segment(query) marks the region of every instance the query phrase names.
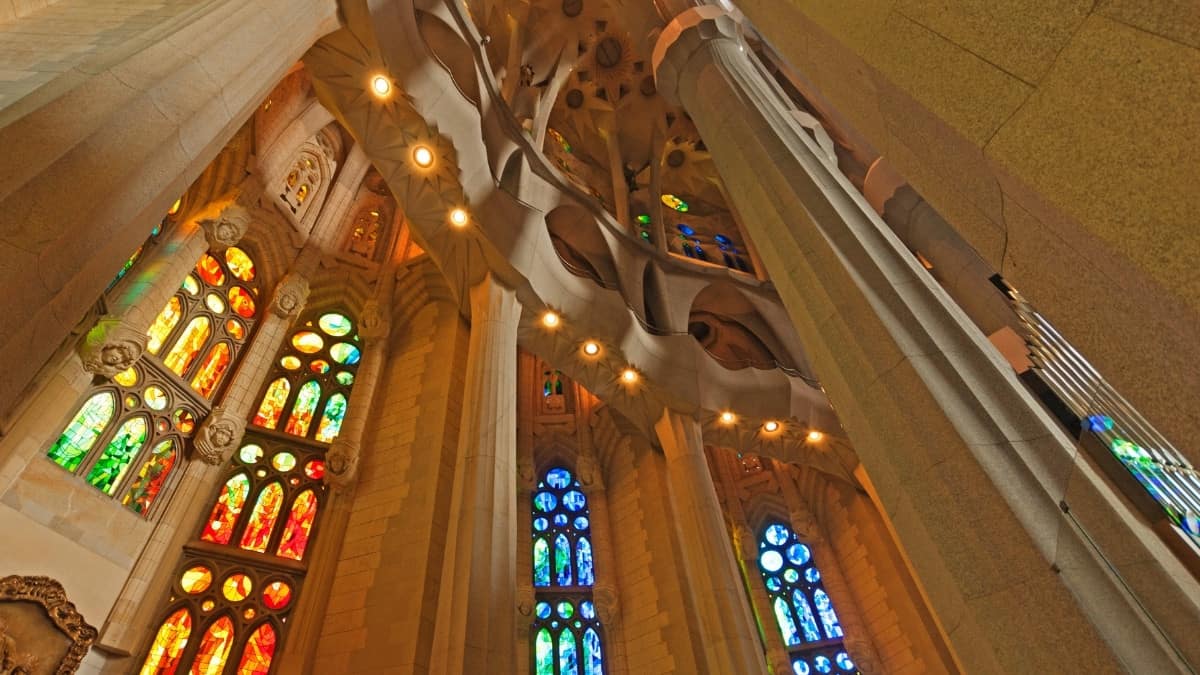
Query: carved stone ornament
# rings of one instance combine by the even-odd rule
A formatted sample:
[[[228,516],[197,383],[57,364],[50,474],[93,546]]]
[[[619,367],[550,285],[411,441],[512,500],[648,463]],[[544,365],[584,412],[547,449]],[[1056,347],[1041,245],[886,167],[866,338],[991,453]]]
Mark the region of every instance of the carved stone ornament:
[[[309,283],[305,277],[293,273],[285,276],[276,287],[275,292],[270,308],[271,313],[281,318],[292,319],[301,312],[307,300],[309,292]]]
[[[580,452],[577,458],[576,473],[582,485],[589,487],[597,487],[602,488],[602,478],[596,457],[592,452]]]
[[[535,469],[531,458],[526,456],[519,456],[517,459],[517,473],[522,485],[529,487],[533,486],[535,482]]]
[[[326,484],[334,487],[343,488],[352,483],[357,471],[360,454],[360,448],[356,443],[340,438],[332,445],[326,456],[327,471],[325,475]]]
[[[529,586],[522,586],[518,588],[517,610],[522,617],[529,617],[532,613],[536,600],[533,588]]]
[[[250,225],[252,218],[249,212],[243,207],[236,204],[232,204],[223,209],[217,217],[201,221],[200,225],[203,229],[210,251],[217,252],[222,252],[229,247],[238,244],[244,236]]]
[[[619,619],[619,607],[618,594],[616,590],[613,586],[605,584],[597,584],[593,589],[593,600],[597,615],[602,623],[607,624],[615,624]]]
[[[33,603],[41,607],[50,621],[65,637],[69,643],[54,672],[59,675],[74,673],[98,636],[97,630],[83,620],[82,616],[68,599],[62,584],[48,577],[12,575],[0,579],[0,611],[6,603],[19,602]],[[23,651],[28,648],[17,642],[8,631],[0,629],[0,675],[23,675],[34,672],[35,667],[41,672],[49,672],[43,665],[45,657],[39,654],[28,654]],[[48,658],[60,658],[57,653]],[[19,627],[14,625],[9,630]]]
[[[359,334],[362,339],[368,342],[385,338],[388,334],[390,326],[389,322],[380,302],[374,298],[370,298],[364,305],[360,314],[359,326],[360,326]]]
[[[210,465],[218,465],[226,460],[241,442],[244,436],[246,421],[242,416],[232,414],[218,405],[201,425],[194,438],[193,445],[196,458]]]
[[[140,330],[120,319],[112,316],[103,316],[88,332],[79,347],[79,352],[84,368],[87,372],[109,378],[130,368],[140,358],[146,347],[148,338],[144,330]]]

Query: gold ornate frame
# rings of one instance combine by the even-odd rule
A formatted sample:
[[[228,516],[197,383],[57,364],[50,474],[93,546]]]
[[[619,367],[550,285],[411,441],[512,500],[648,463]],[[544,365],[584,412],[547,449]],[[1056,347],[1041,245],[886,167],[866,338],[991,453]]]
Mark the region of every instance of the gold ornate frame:
[[[59,582],[49,577],[12,575],[0,578],[0,601],[26,601],[40,605],[54,624],[71,640],[71,645],[62,659],[56,672],[60,675],[68,675],[76,671],[98,635],[97,629],[88,624],[67,597],[65,590]]]

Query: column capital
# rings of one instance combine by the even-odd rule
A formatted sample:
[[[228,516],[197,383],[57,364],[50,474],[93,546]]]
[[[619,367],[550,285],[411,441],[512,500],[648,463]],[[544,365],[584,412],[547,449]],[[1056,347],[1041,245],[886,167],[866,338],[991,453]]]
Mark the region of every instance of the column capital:
[[[352,484],[356,475],[361,449],[359,443],[347,438],[339,436],[326,455],[328,470],[325,476],[326,484],[339,490],[344,490]]]
[[[360,328],[359,333],[363,340],[369,344],[387,337],[390,330],[390,321],[383,309],[382,303],[377,299],[373,297],[364,303],[360,316],[359,324]]]
[[[662,31],[654,47],[652,61],[657,91],[672,103],[679,104],[678,89],[682,73],[696,52],[707,42],[722,39],[741,41],[738,19],[733,14],[715,5],[703,5],[688,9],[674,18]]]
[[[148,338],[144,329],[139,329],[118,317],[107,315],[100,318],[88,332],[79,347],[78,352],[86,371],[106,378],[110,378],[134,365],[144,352],[148,342]]]
[[[229,247],[238,244],[247,231],[252,220],[252,216],[247,209],[237,203],[226,206],[215,218],[202,220],[199,224],[203,230],[211,252],[222,252]]]
[[[241,442],[244,436],[246,424],[244,417],[230,412],[221,406],[217,406],[201,425],[196,434],[193,445],[196,457],[208,465],[219,465],[225,461]]]
[[[286,275],[276,286],[274,296],[270,306],[270,312],[281,319],[293,319],[302,311],[307,301],[309,293],[309,282],[305,276],[293,272]]]

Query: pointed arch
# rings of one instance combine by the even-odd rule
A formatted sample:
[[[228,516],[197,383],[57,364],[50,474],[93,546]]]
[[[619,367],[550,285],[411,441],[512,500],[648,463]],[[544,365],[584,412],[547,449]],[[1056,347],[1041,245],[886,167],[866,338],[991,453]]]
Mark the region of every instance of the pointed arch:
[[[211,623],[202,637],[189,675],[220,675],[224,668],[234,641],[235,633],[233,621],[229,615],[223,615]]]
[[[87,482],[110,495],[114,494],[129,466],[141,450],[147,439],[149,430],[149,423],[145,417],[138,415],[128,419],[120,425],[100,457],[92,467],[86,478]]]
[[[250,482],[248,476],[244,473],[238,473],[227,480],[216,501],[204,526],[201,536],[202,540],[224,545],[229,543],[242,511],[250,488]]]
[[[230,346],[227,342],[221,341],[213,345],[203,360],[191,382],[192,389],[206,398],[212,398],[231,361],[232,353]]]
[[[277,641],[277,634],[270,622],[263,622],[252,632],[243,649],[236,675],[268,675],[273,658]]]
[[[111,421],[116,407],[116,397],[112,392],[102,391],[89,398],[82,406],[55,443],[47,452],[47,456],[56,463],[69,471],[75,471]]]
[[[326,443],[332,443],[340,433],[340,429],[347,409],[347,397],[341,393],[335,393],[327,400],[324,410],[316,435],[315,440]]]
[[[307,546],[312,526],[318,511],[318,500],[313,490],[309,489],[300,493],[294,500],[277,551],[278,556],[302,561]]]
[[[180,608],[171,614],[160,625],[141,669],[140,675],[174,675],[180,665],[180,661],[192,630],[192,616],[186,608]]]
[[[176,444],[174,438],[169,438],[157,444],[143,464],[138,476],[127,491],[122,503],[135,512],[141,514],[147,513],[152,504],[164,486],[177,460]]]
[[[242,549],[260,552],[265,552],[279,515],[284,497],[284,492],[280,482],[276,481],[269,484],[260,492],[254,508],[248,521],[240,543]]]
[[[171,332],[178,323],[183,313],[181,299],[177,295],[171,297],[152,323],[147,332],[149,338],[146,350],[149,354],[156,355],[160,352]]]
[[[268,429],[275,429],[277,426],[289,396],[291,386],[286,377],[280,377],[271,382],[264,395],[257,411],[253,419],[253,424]]]
[[[285,428],[287,433],[302,437],[307,436],[321,396],[321,385],[316,379],[305,382],[299,389]]]
[[[178,376],[183,377],[188,370],[210,335],[212,329],[211,320],[203,315],[192,319],[176,341],[171,350],[163,360],[163,364]]]

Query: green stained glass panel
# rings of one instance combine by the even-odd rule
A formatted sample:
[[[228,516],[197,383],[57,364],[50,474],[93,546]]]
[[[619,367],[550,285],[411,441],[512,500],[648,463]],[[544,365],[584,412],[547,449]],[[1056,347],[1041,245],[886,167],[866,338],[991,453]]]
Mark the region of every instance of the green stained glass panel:
[[[561,675],[579,675],[577,646],[575,636],[570,630],[564,629],[559,636],[559,662]]]
[[[555,548],[554,559],[555,567],[556,585],[561,586],[570,586],[573,582],[573,577],[571,565],[571,546],[567,537],[560,533],[555,540]]]
[[[110,392],[100,392],[87,400],[56,442],[47,452],[48,457],[69,471],[76,470],[87,453],[95,443],[111,419],[116,405],[116,398]]]
[[[535,651],[536,675],[555,675],[554,670],[554,649],[553,640],[548,629],[542,628],[537,634],[535,642]]]
[[[534,574],[534,586],[550,586],[550,572],[549,547],[545,538],[538,538],[535,542],[533,548]]]
[[[331,443],[338,436],[343,421],[347,406],[347,399],[342,393],[336,393],[330,397],[327,403],[315,438],[319,442]]]
[[[89,472],[86,479],[89,483],[108,494],[112,495],[133,460],[137,455],[147,438],[148,426],[145,418],[138,416],[128,420],[119,428],[99,459]]]

